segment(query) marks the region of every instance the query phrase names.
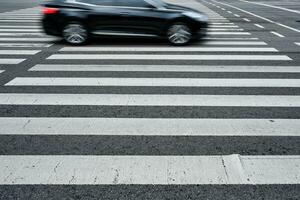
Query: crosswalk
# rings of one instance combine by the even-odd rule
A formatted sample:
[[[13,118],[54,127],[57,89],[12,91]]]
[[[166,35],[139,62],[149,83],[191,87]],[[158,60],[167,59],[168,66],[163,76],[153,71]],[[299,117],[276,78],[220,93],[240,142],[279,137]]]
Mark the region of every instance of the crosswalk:
[[[29,8],[21,10],[0,13],[0,61],[1,65],[14,65],[19,64],[31,57],[31,56],[39,53],[45,48],[50,47],[55,39],[47,37],[42,33],[39,23],[41,17],[40,14],[39,8]]]
[[[170,47],[161,43],[142,46],[138,44],[92,44],[87,46],[75,47],[55,43],[56,39],[43,35],[38,25],[39,16],[37,7],[0,14],[0,78],[12,70],[17,71],[19,64],[29,60],[28,66],[22,66],[23,73],[19,72],[0,87],[0,139],[1,143],[0,168],[0,185],[89,185],[261,185],[300,184],[300,157],[299,153],[300,107],[300,68],[291,57],[253,35],[233,19],[228,19],[196,1],[190,0],[184,4],[208,13],[211,19],[208,35],[202,41],[187,47]],[[45,59],[35,59],[45,52],[47,53]]]

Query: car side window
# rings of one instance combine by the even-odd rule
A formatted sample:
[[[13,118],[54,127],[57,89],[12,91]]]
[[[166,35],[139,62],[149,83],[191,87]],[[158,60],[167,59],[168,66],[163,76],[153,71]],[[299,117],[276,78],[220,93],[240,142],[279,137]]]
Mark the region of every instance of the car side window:
[[[77,0],[77,2],[84,3],[86,3],[101,6],[112,6],[129,7],[139,7],[148,8],[152,8],[153,6],[147,2],[143,0]]]
[[[116,6],[131,7],[138,7],[149,8],[153,6],[143,0],[114,0],[114,5]]]
[[[113,6],[115,4],[115,0],[77,0],[78,2],[91,4],[101,6]]]

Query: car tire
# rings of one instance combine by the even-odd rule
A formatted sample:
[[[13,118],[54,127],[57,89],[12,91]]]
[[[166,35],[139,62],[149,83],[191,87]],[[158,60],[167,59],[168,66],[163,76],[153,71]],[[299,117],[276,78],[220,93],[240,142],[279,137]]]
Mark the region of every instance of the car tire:
[[[88,36],[88,32],[86,28],[83,24],[76,22],[73,22],[69,23],[64,27],[62,35],[63,35],[64,40],[68,43],[72,45],[81,45],[87,42],[89,37]]]
[[[171,25],[169,27],[167,31],[167,38],[168,40],[172,45],[181,46],[188,44],[192,39],[192,32],[188,25],[187,25],[184,23],[183,23],[177,22],[179,23],[174,23]]]

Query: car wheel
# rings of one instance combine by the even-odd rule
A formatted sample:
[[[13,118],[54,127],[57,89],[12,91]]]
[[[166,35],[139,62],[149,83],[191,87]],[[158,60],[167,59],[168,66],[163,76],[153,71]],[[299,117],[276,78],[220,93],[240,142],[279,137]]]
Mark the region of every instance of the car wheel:
[[[191,41],[192,37],[192,33],[189,27],[186,25],[182,23],[176,23],[172,25],[168,28],[167,35],[167,37],[170,43],[174,45],[185,45]]]
[[[67,25],[66,25],[63,30],[63,37],[65,40],[67,42],[73,45],[78,45],[83,44],[87,41],[88,37],[88,32],[86,28],[82,24],[78,23],[71,23]]]

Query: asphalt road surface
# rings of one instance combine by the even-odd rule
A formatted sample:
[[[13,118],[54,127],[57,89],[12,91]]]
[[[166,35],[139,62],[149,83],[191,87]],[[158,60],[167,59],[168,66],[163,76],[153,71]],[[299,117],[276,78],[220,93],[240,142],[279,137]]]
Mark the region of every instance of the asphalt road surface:
[[[0,200],[79,199],[89,200],[100,199],[156,199],[212,199],[243,199],[279,199],[300,200],[300,21],[300,2],[295,0],[274,1],[234,0],[177,0],[172,2],[192,7],[206,12],[210,17],[209,35],[201,41],[186,47],[170,47],[166,42],[158,40],[109,40],[97,39],[87,46],[77,47],[68,46],[61,40],[44,35],[39,27],[40,13],[37,1],[8,1],[0,0]]]

